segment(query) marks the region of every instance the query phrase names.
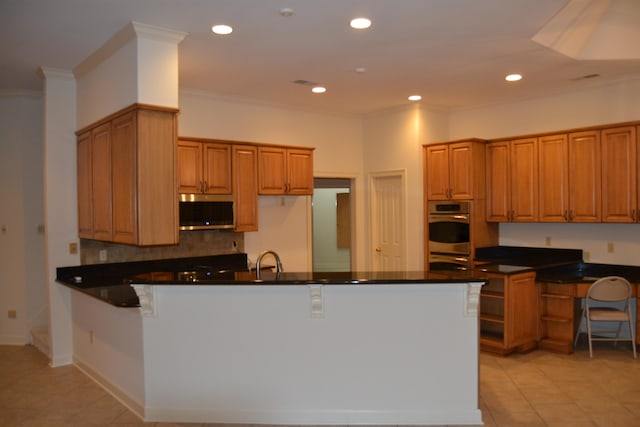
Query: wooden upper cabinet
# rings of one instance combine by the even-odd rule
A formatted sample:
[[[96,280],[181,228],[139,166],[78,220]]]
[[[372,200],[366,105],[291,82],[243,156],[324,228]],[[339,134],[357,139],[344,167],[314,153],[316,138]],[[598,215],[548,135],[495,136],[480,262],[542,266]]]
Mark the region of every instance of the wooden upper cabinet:
[[[528,138],[511,141],[510,162],[511,172],[510,176],[511,186],[511,206],[512,210],[511,221],[524,222],[531,222],[538,221],[538,161],[537,138]]]
[[[486,169],[487,193],[487,221],[498,222],[510,222],[511,212],[510,169],[509,165],[510,159],[510,146],[509,141],[490,142],[486,148],[486,159],[487,165]]]
[[[87,131],[77,137],[77,182],[78,204],[78,233],[80,238],[85,238],[89,239],[93,238],[92,186],[92,167],[91,132]]]
[[[445,200],[449,199],[450,182],[449,179],[449,146],[444,145],[429,145],[425,147],[425,191],[428,200]]]
[[[538,165],[537,138],[528,138],[511,141],[501,141],[488,144],[486,150],[487,165],[486,169],[487,189],[487,221],[502,222],[510,221],[517,222],[533,222],[538,220]]]
[[[205,143],[203,147],[203,165],[204,187],[204,193],[209,194],[232,194],[231,147],[229,144],[214,143]]]
[[[137,225],[136,204],[137,200],[136,173],[137,168],[136,149],[135,112],[131,112],[116,118],[112,121],[112,219],[113,229],[112,242],[135,244],[137,240]]]
[[[246,145],[234,145],[232,150],[233,156],[233,173],[235,208],[235,232],[258,231],[258,189],[257,166],[258,150],[256,146]]]
[[[637,222],[637,193],[638,183],[637,164],[638,160],[637,153],[637,129],[633,126],[604,129],[601,131],[602,183],[602,222],[628,223]]]
[[[601,195],[600,132],[598,130],[539,137],[539,158],[540,222],[601,222]]]
[[[542,136],[538,138],[538,142],[539,218],[541,222],[568,222],[569,200],[568,139],[566,134],[554,135]]]
[[[601,157],[600,130],[570,133],[568,143],[569,169],[569,222],[601,222]]]
[[[231,159],[231,145],[226,143],[204,142],[193,140],[182,140],[178,141],[178,167],[179,179],[178,189],[179,193],[232,194]]]
[[[203,180],[202,175],[202,144],[197,142],[179,140],[177,146],[178,192],[189,194],[196,193],[201,193]]]
[[[110,241],[112,238],[112,201],[111,197],[112,193],[111,148],[111,122],[100,125],[91,131],[91,154],[92,188],[91,200],[92,206],[92,238],[98,240],[105,240]]]
[[[479,140],[456,142],[442,144],[424,145],[425,189],[427,200],[471,199],[484,197],[485,188],[484,174],[485,150],[485,142]]]
[[[176,132],[176,112],[171,109],[135,106],[124,109],[78,132],[78,185],[79,237],[143,246],[178,244],[178,208],[176,196],[175,152]]]
[[[313,150],[302,148],[289,148],[270,146],[258,146],[258,193],[264,195],[313,195]]]

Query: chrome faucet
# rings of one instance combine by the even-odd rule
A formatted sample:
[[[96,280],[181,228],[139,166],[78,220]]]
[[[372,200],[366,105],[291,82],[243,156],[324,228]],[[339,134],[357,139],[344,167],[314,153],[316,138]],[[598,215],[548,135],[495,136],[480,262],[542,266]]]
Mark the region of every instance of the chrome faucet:
[[[282,264],[279,256],[275,251],[271,250],[264,250],[258,257],[256,263],[256,279],[260,280],[260,277],[261,263],[264,256],[267,255],[272,254],[276,261],[276,269],[277,273],[283,272],[282,271]]]

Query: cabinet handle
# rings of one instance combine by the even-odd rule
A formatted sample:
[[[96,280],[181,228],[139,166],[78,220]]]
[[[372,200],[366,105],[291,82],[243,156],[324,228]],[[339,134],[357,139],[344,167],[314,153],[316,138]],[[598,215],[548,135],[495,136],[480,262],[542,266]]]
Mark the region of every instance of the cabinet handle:
[[[569,210],[569,215],[568,220],[571,221],[573,220],[573,214],[572,210]]]
[[[203,187],[203,191],[201,192],[205,193],[207,192],[209,187],[208,188],[208,184],[206,180],[205,179]]]
[[[636,213],[636,209],[633,209],[631,214],[632,220],[632,221],[637,222]]]
[[[565,210],[563,215],[563,219],[564,217],[565,221],[568,221],[569,220],[568,216],[568,212],[569,211]]]

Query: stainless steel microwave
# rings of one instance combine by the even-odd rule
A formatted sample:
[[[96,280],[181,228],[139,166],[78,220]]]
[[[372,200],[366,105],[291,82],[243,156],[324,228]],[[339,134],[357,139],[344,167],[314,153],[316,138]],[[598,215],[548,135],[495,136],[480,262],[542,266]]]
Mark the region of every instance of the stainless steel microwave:
[[[232,195],[185,194],[179,194],[179,208],[180,230],[232,229],[235,227],[235,212],[234,199]]]

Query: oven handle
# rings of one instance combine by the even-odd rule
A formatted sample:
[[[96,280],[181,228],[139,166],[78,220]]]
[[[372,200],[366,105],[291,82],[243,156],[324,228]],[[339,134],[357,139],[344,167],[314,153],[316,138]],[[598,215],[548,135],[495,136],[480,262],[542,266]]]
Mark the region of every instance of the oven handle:
[[[444,222],[450,222],[469,223],[469,215],[462,214],[456,215],[429,214],[428,219],[429,223]]]

